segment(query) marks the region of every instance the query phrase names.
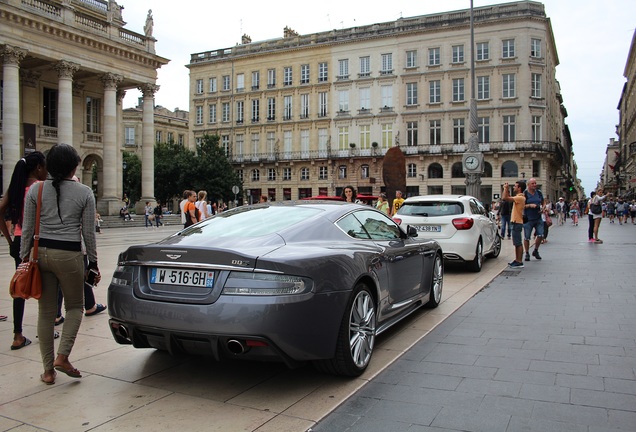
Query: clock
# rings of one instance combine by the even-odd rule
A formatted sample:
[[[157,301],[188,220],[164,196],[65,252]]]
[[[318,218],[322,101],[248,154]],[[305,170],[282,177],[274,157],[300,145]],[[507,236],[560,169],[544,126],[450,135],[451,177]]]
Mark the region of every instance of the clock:
[[[464,163],[466,169],[471,170],[476,170],[479,166],[480,162],[478,158],[475,156],[467,156]]]

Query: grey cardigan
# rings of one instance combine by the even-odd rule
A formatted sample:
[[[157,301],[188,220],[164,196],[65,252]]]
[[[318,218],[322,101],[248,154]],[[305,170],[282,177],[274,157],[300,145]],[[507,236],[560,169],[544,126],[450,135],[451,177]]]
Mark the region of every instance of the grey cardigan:
[[[80,243],[83,237],[89,262],[97,262],[96,239],[94,224],[95,220],[95,201],[92,190],[88,186],[72,180],[65,180],[61,182],[60,187],[59,208],[60,212],[58,216],[57,194],[51,180],[46,180],[44,183],[40,224],[40,238],[54,240]],[[31,186],[25,198],[20,255],[22,259],[28,256],[33,244],[33,240],[39,182]]]

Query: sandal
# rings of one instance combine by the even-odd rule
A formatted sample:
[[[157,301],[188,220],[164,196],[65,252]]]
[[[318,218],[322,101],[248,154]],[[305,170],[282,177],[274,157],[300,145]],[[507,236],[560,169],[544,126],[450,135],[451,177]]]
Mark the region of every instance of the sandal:
[[[27,338],[25,336],[21,344],[16,346],[15,345],[11,345],[11,350],[18,350],[27,346],[31,344],[33,342]]]

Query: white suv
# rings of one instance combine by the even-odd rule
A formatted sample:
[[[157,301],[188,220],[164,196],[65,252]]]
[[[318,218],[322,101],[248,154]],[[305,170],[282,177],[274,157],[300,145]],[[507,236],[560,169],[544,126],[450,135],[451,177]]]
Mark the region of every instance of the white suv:
[[[444,258],[449,261],[464,261],[469,270],[477,272],[481,271],[484,256],[496,258],[501,250],[501,240],[496,222],[479,201],[475,197],[464,195],[431,195],[429,196],[419,196],[407,198],[393,218],[400,225],[407,230],[407,226],[413,226],[420,235],[436,240],[442,248]]]

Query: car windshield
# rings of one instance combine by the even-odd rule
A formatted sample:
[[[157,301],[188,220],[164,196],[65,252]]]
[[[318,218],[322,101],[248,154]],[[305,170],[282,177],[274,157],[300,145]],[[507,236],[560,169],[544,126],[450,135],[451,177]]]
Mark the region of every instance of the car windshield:
[[[277,232],[313,217],[322,211],[316,208],[283,206],[273,206],[253,207],[246,206],[220,213],[215,216],[189,228],[181,232],[180,235],[203,234],[214,238],[227,237],[241,237],[245,238],[265,236]]]
[[[439,201],[415,201],[413,202],[404,202],[397,213],[398,215],[413,216],[423,216],[428,217],[441,216],[458,215],[463,213],[463,206],[461,202]]]

